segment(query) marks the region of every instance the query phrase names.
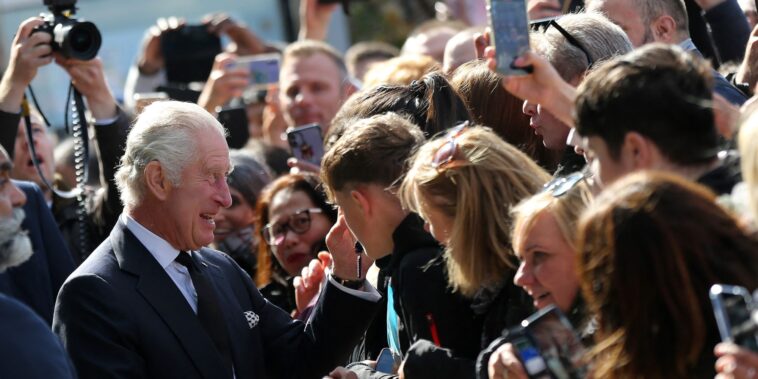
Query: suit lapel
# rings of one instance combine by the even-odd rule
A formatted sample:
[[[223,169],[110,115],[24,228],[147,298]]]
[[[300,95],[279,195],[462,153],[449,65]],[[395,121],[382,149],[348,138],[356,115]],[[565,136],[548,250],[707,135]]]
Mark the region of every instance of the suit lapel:
[[[115,255],[122,270],[130,272],[139,277],[136,289],[156,311],[180,342],[193,364],[204,377],[211,378],[216,378],[225,371],[223,363],[212,342],[184,297],[171,279],[150,253],[125,226],[120,220],[110,236]]]
[[[246,322],[243,309],[239,305],[239,301],[234,296],[234,292],[229,286],[226,278],[222,269],[204,257],[207,254],[218,254],[208,249],[201,249],[195,256],[200,264],[200,269],[202,273],[212,284],[216,293],[226,326],[226,332],[228,333],[234,362],[236,377],[247,377],[248,373],[252,373],[252,358],[246,355],[245,349],[239,345],[244,339],[249,338],[248,334],[250,329]]]

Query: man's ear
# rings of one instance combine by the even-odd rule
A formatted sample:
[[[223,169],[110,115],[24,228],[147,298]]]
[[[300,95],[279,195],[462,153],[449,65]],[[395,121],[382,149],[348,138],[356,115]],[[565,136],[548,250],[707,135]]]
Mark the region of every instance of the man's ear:
[[[357,186],[355,189],[350,190],[350,199],[358,208],[364,218],[367,218],[374,213],[373,205],[370,196],[366,190]]]
[[[165,200],[170,192],[171,188],[171,184],[166,175],[165,171],[157,160],[148,163],[144,170],[145,181],[147,190],[160,200]]]
[[[657,152],[654,145],[650,140],[639,133],[635,132],[628,132],[625,137],[621,152],[622,156],[621,158],[622,162],[626,161],[626,164],[630,165],[633,170],[649,169],[654,167],[657,162],[656,158]]]
[[[679,42],[679,35],[676,22],[670,15],[662,15],[652,22],[650,26],[651,28],[656,42],[662,42],[670,44],[677,43]]]

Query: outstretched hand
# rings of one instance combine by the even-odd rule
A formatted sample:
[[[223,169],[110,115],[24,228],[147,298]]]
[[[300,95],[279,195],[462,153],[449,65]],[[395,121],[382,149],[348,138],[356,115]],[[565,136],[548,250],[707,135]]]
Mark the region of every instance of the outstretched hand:
[[[104,73],[103,64],[100,58],[96,58],[85,61],[74,59],[68,59],[56,54],[56,63],[64,69],[68,73],[75,88],[86,98],[89,109],[95,119],[102,119],[111,118],[116,116],[116,102],[107,83]]]
[[[524,75],[503,77],[502,84],[504,88],[518,98],[540,104],[563,122],[572,127],[574,123],[572,113],[576,94],[576,90],[560,76],[553,66],[546,60],[533,52],[529,51],[522,56],[515,59],[514,66],[523,67],[531,66],[533,70],[532,74]],[[489,67],[492,71],[496,71],[496,52],[492,46],[485,49],[484,55]]]
[[[248,68],[244,66],[236,67],[232,66],[237,56],[229,53],[222,53],[216,56],[210,75],[203,88],[198,100],[198,104],[209,112],[214,113],[217,107],[221,106],[233,98],[242,96],[243,92],[249,83],[249,72]]]

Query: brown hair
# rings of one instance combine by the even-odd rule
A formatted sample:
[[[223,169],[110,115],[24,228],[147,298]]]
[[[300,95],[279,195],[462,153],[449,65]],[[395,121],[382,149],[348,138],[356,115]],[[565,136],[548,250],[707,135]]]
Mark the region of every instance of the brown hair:
[[[283,53],[281,64],[282,68],[287,60],[295,58],[306,58],[316,54],[323,54],[330,58],[330,60],[334,62],[340,73],[343,80],[346,79],[348,73],[346,64],[343,57],[336,49],[324,42],[315,40],[302,40],[293,43],[287,46]]]
[[[708,295],[710,286],[719,283],[743,286],[752,291],[758,284],[758,242],[746,235],[731,216],[714,203],[715,195],[704,187],[670,174],[641,172],[623,178],[604,191],[584,215],[580,224],[579,255],[578,267],[583,294],[590,311],[598,316],[599,327],[593,352],[596,378],[676,378],[713,377],[713,348],[719,339]]]
[[[393,112],[355,121],[340,139],[331,147],[322,160],[321,175],[328,197],[333,198],[334,192],[340,191],[350,184],[367,183],[373,183],[388,187],[392,186],[405,173],[407,160],[424,139],[423,134],[419,128],[406,119]]]
[[[269,221],[269,212],[270,204],[275,195],[283,190],[301,191],[306,194],[316,207],[322,209],[323,213],[332,223],[336,222],[337,216],[336,210],[326,202],[326,198],[322,190],[319,178],[315,175],[307,173],[301,174],[291,174],[285,175],[273,181],[264,189],[259,198],[256,208],[256,235],[259,240],[257,257],[256,286],[261,287],[269,283],[275,274],[285,279],[287,275],[275,259],[272,259],[273,253],[270,247],[263,237],[263,229]]]
[[[471,113],[473,119],[476,123],[490,127],[504,140],[518,148],[548,170],[552,172],[556,167],[563,151],[552,152],[543,145],[541,137],[537,136],[529,126],[529,116],[522,112],[523,101],[517,98],[505,90],[502,86],[502,77],[490,70],[484,61],[471,61],[460,66],[455,72],[451,80],[452,85],[462,98]]]
[[[419,80],[425,75],[429,73],[439,71],[441,68],[438,62],[433,58],[425,55],[409,54],[395,57],[373,66],[365,73],[363,85],[365,90],[382,84],[395,85],[408,85],[415,80]]]

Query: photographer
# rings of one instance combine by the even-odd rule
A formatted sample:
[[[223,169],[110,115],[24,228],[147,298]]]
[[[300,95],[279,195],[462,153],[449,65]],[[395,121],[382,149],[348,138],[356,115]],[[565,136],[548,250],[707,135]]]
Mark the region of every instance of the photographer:
[[[16,167],[13,173],[14,178],[33,181],[41,187],[75,262],[79,263],[101,242],[113,226],[122,208],[113,178],[117,162],[123,152],[123,147],[131,118],[118,107],[104,77],[102,62],[97,58],[87,61],[65,58],[60,54],[51,52],[51,34],[33,31],[45,21],[35,16],[22,22],[12,45],[8,67],[0,83],[0,143],[8,152]],[[78,205],[75,199],[68,199],[57,196],[42,180],[33,165],[29,164],[31,157],[25,138],[25,123],[20,112],[25,89],[36,75],[38,68],[50,63],[54,59],[70,75],[73,85],[85,97],[94,125],[96,144],[100,158],[102,187],[97,193],[86,193],[87,213],[87,239],[84,245],[80,243],[81,226],[77,220]],[[32,139],[46,179],[53,181],[53,146],[39,117],[31,117],[33,134]],[[55,181],[53,186],[62,190],[59,182]]]

